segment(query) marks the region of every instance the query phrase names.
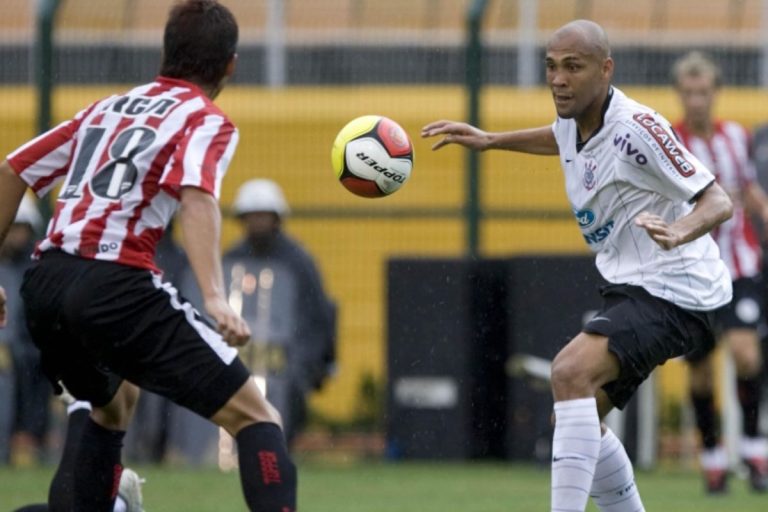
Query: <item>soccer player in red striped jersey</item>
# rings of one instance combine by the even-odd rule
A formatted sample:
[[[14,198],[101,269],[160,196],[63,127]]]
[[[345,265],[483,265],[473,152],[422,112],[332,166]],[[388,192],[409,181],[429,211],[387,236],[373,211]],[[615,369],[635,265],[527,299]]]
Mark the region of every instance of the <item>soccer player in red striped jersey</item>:
[[[296,470],[288,456],[278,414],[261,393],[233,348],[250,340],[249,327],[226,301],[219,252],[221,214],[217,204],[222,180],[239,139],[235,126],[213,102],[235,69],[238,26],[230,10],[213,0],[185,0],[172,7],[164,32],[163,59],[159,77],[149,83],[93,103],[72,118],[15,150],[0,165],[0,244],[5,236],[23,194],[29,186],[41,197],[58,184],[62,184],[47,231],[35,252],[36,264],[26,273],[21,291],[31,335],[41,352],[42,369],[55,386],[61,381],[77,399],[90,401],[94,409],[83,431],[72,464],[77,468],[71,482],[53,482],[49,502],[53,510],[111,511],[122,469],[119,450],[138,394],[138,386],[169,398],[228,430],[237,440],[242,488],[250,510],[265,512],[293,512],[296,507]],[[173,287],[163,281],[153,262],[157,242],[177,209],[187,254],[202,293],[205,308],[217,325],[210,327]]]
[[[733,217],[713,230],[713,235],[733,280],[733,301],[718,314],[719,338],[725,341],[735,363],[738,392],[743,418],[739,455],[749,467],[751,488],[762,493],[768,490],[768,446],[758,430],[762,358],[757,326],[764,321],[760,282],[761,248],[750,219],[752,213],[768,225],[768,199],[757,181],[751,157],[749,132],[737,122],[714,119],[713,109],[720,83],[720,71],[713,61],[699,52],[692,52],[678,59],[673,68],[674,81],[684,112],[683,119],[673,126],[687,148],[713,171],[719,184],[731,197],[734,207]],[[690,374],[690,393],[702,442],[701,464],[704,471],[706,488],[710,493],[726,492],[728,458],[720,441],[713,397],[712,346],[688,355]]]

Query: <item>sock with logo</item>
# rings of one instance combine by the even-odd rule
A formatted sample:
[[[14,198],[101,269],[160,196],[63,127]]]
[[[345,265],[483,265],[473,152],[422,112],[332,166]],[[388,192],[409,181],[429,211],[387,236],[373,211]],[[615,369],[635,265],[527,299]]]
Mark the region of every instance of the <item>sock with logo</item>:
[[[602,438],[598,460],[590,492],[591,496],[601,512],[644,512],[644,508],[635,482],[632,464],[622,444],[610,429],[607,429]]]
[[[700,432],[702,445],[707,450],[713,449],[718,445],[719,434],[713,396],[712,392],[698,393],[691,392],[691,399],[694,410],[696,422],[698,428]]]
[[[99,425],[89,417],[85,423],[76,455],[74,478],[74,510],[81,512],[100,512],[113,510],[119,487],[120,478],[122,473],[121,454],[122,443],[125,432],[109,430]]]
[[[759,376],[746,378],[740,377],[737,380],[737,388],[739,401],[742,409],[743,417],[743,433],[745,437],[754,438],[758,436],[759,405],[761,398],[761,389]]]
[[[595,397],[554,402],[555,418],[552,457],[551,511],[585,511],[601,446],[601,432]]]
[[[279,426],[273,423],[255,423],[240,430],[236,436],[241,483],[247,504],[250,510],[256,512],[296,512],[297,477],[296,469],[289,457],[284,435]]]

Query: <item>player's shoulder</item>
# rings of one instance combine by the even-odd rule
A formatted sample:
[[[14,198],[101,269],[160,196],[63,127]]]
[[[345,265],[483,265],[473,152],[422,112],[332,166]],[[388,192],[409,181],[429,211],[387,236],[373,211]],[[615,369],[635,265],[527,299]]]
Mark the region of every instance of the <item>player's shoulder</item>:
[[[743,142],[748,143],[751,136],[749,130],[744,125],[732,120],[717,120],[716,124],[717,130],[732,139],[740,140]]]

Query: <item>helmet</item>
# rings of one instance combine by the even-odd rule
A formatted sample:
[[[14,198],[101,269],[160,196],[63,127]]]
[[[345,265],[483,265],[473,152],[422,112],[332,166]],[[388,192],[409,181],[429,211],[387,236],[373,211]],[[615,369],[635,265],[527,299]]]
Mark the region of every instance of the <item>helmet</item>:
[[[15,224],[27,224],[34,230],[40,230],[43,226],[43,219],[35,203],[35,200],[29,195],[25,193],[18,208],[14,221]]]
[[[233,211],[237,216],[252,212],[273,212],[281,216],[288,214],[290,210],[280,187],[274,181],[266,179],[253,179],[242,184],[238,190],[233,206]]]

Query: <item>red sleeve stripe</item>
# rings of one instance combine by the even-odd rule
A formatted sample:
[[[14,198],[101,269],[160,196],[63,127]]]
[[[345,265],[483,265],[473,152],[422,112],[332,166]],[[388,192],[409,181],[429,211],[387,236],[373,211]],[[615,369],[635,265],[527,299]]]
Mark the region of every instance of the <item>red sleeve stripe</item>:
[[[223,123],[218,132],[212,139],[205,154],[201,171],[201,188],[210,191],[216,196],[218,196],[219,168],[219,163],[229,147],[232,138],[234,133],[234,126],[230,123]]]
[[[185,132],[191,133],[185,136],[181,142],[177,147],[170,162],[171,167],[168,171],[165,177],[161,180],[161,184],[165,185],[176,194],[178,189],[181,185],[184,178],[186,153],[195,132],[205,121],[205,116],[200,116],[189,124]]]

